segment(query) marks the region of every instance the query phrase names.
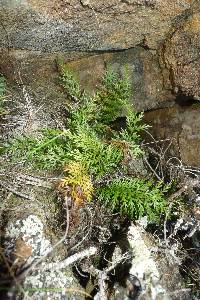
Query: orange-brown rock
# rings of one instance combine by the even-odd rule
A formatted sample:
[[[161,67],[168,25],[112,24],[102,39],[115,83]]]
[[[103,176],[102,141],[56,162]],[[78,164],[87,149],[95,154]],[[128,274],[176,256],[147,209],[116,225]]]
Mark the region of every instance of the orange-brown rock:
[[[157,45],[165,39],[166,35],[174,25],[174,20],[187,11],[195,0],[110,0],[109,2],[105,0],[68,0],[2,0],[0,10],[0,46],[12,48],[48,52],[74,50],[78,51],[93,50],[126,49],[135,46],[144,42],[151,48],[157,48]]]
[[[183,107],[177,106],[172,108],[162,109],[157,110],[145,113],[145,121],[153,126],[150,130],[156,140],[161,140],[170,139],[165,145],[169,145],[171,140],[172,142],[171,146],[169,149],[170,157],[174,156],[180,159],[184,165],[195,166],[199,166],[200,164],[200,104],[194,104],[191,106],[187,106]]]
[[[54,53],[41,53],[37,51],[13,50],[0,52],[1,61],[0,62],[0,70],[11,82],[15,82],[29,86],[40,99],[40,103],[44,98],[47,106],[49,101],[59,104],[66,100],[66,95],[62,95],[62,90],[58,83],[58,72],[57,59],[62,58],[77,76],[80,81],[83,88],[91,92],[93,92],[100,83],[107,66],[111,66],[114,69],[123,73],[126,67],[128,67],[132,86],[132,101],[136,110],[147,110],[168,105],[174,98],[171,92],[171,85],[168,79],[168,73],[165,69],[166,75],[163,81],[162,69],[160,65],[159,58],[154,51],[148,51],[139,46],[132,49],[122,51],[102,53],[68,52],[58,54]]]
[[[198,2],[193,10],[193,13],[189,15],[183,23],[166,42],[164,54],[165,61],[168,68],[171,72],[171,81],[175,92],[178,92],[196,99],[200,100],[200,39],[200,6]]]

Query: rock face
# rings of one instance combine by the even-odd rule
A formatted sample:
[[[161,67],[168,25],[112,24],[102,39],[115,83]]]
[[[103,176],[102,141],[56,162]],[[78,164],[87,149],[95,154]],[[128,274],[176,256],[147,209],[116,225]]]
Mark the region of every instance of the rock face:
[[[48,102],[55,112],[57,107],[65,103],[65,98],[57,84],[58,75],[56,61],[59,56],[76,72],[84,88],[94,91],[107,65],[111,65],[115,69],[122,71],[126,64],[129,69],[132,83],[133,95],[133,103],[137,111],[173,106],[177,95],[200,100],[200,55],[199,51],[200,43],[200,2],[195,0],[112,0],[108,3],[104,0],[99,1],[91,0],[73,0],[69,1],[59,0],[50,1],[40,0],[0,0],[0,71],[12,81],[28,86],[34,93],[34,101],[45,106]],[[169,122],[167,126],[161,121],[166,131],[158,124],[156,135],[160,138],[164,135],[177,137],[178,146],[174,148],[174,153],[179,153],[179,148],[184,163],[199,164],[196,159],[193,148],[199,149],[199,140],[196,121],[189,125],[190,129],[181,128],[184,117],[186,124],[190,121],[187,113],[182,113],[182,109],[172,110],[172,115],[168,121],[169,115],[164,112],[155,113],[155,124],[162,113],[164,121]],[[194,114],[190,110],[189,115]],[[178,128],[176,133],[174,128]]]
[[[48,84],[49,91],[47,99],[59,99],[55,83],[56,71],[55,59],[62,56],[66,62],[74,62],[70,65],[79,73],[81,81],[88,86],[88,81],[92,82],[92,88],[94,88],[105,68],[106,63],[121,69],[127,64],[130,68],[134,94],[133,102],[137,110],[146,110],[173,105],[174,95],[178,92],[200,99],[199,84],[200,77],[199,72],[199,16],[200,6],[199,1],[191,0],[112,0],[108,3],[104,0],[99,1],[89,0],[73,0],[69,1],[59,0],[50,1],[38,0],[0,0],[0,71],[11,79],[17,79],[18,84],[22,78],[24,85],[30,85],[39,98],[46,98],[44,90]],[[21,78],[19,80],[19,70]]]
[[[58,70],[57,59],[61,58],[75,71],[83,87],[92,94],[108,66],[123,73],[125,67],[128,67],[132,85],[133,94],[132,101],[137,111],[148,111],[145,116],[146,122],[152,124],[152,132],[156,139],[173,139],[173,146],[168,149],[171,155],[176,157],[185,165],[200,166],[200,108],[198,104],[185,107],[175,105],[176,96],[200,100],[200,0],[68,0],[0,0],[0,70],[7,78],[10,103],[12,114],[5,116],[4,135],[10,136],[10,132],[24,134],[33,134],[35,130],[51,125],[55,126],[62,125],[63,119],[59,119],[59,108],[63,109],[61,113],[64,119],[66,96],[58,84]],[[45,214],[36,207],[30,212],[30,201],[23,210],[17,199],[11,199],[15,219],[7,223],[5,239],[6,254],[18,267],[42,255],[52,246],[51,234],[44,231],[44,218],[51,220],[58,208],[53,206],[52,197],[47,198],[41,207],[45,206]],[[182,287],[173,279],[179,275],[176,267],[159,271],[156,264],[156,254],[152,260],[152,246],[147,243],[142,231],[131,225],[129,232],[129,241],[135,256],[130,271],[130,279],[138,276],[143,292],[139,299],[192,299],[186,292],[185,298],[176,298],[173,291]],[[83,299],[84,292],[69,268],[68,272],[36,272],[25,279],[24,287],[38,289],[31,295],[34,300],[43,297],[53,299]],[[83,291],[82,295],[66,295],[66,290],[58,292],[56,296],[38,290],[51,288],[52,286]],[[169,288],[167,284],[170,271],[174,275],[169,279],[175,283]],[[18,188],[24,185],[18,173]],[[118,294],[115,299],[123,299],[124,291],[121,286],[122,295]],[[25,210],[25,215],[17,215]],[[32,196],[31,183],[29,189]],[[14,175],[14,170],[9,171]]]
[[[170,264],[167,258],[164,253],[161,254],[158,243],[156,243],[154,237],[149,234],[145,233],[144,228],[140,226],[132,224],[129,228],[128,235],[128,240],[133,251],[134,255],[129,273],[134,279],[135,275],[139,281],[141,285],[141,293],[137,299],[140,300],[177,300],[182,299],[189,300],[193,297],[190,292],[185,290],[185,291],[180,292],[182,287],[181,277],[178,268],[177,263],[174,258]]]
[[[114,68],[122,71],[126,64],[129,69],[132,83],[133,95],[133,103],[137,111],[173,106],[177,94],[193,99],[200,99],[200,2],[193,0],[111,0],[108,5],[107,1],[81,0],[66,1],[62,0],[47,1],[40,0],[0,0],[0,71],[11,81],[28,86],[34,94],[34,101],[44,106],[48,103],[54,110],[65,102],[65,98],[57,84],[58,75],[56,61],[59,56],[76,72],[84,88],[93,91],[99,83],[106,66],[110,65]],[[184,163],[199,164],[193,148],[199,149],[198,129],[197,121],[189,125],[190,129],[182,128],[183,120],[187,124],[191,115],[198,119],[197,112],[182,113],[182,108],[170,110],[170,114],[163,112],[158,112],[148,114],[155,125],[154,132],[158,137],[169,136],[177,137],[178,146],[174,148],[174,153],[179,153],[179,148]],[[162,114],[162,121],[157,121]]]
[[[88,54],[83,52],[78,55],[74,52],[68,52],[60,54],[42,54],[38,52],[32,53],[25,51],[17,50],[6,52],[2,52],[0,67],[4,75],[12,81],[29,86],[34,92],[35,96],[38,95],[39,100],[45,99],[46,103],[54,101],[58,104],[64,102],[65,98],[61,95],[61,90],[58,84],[58,68],[56,62],[58,58],[62,58],[67,64],[77,75],[81,83],[83,88],[91,92],[94,91],[101,82],[102,77],[105,72],[106,68],[110,66],[114,69],[123,73],[126,68],[128,68],[132,85],[132,101],[136,110],[141,111],[166,106],[173,103],[174,97],[171,92],[171,86],[169,82],[163,82],[162,71],[158,57],[154,51],[148,51],[140,47],[136,47],[128,50],[99,54]]]
[[[193,14],[189,15],[187,19],[184,23],[171,37],[167,42],[165,46],[165,51],[164,55],[166,63],[168,67],[171,71],[171,78],[174,89],[175,92],[179,92],[183,94],[199,100],[200,98],[200,54],[199,50],[200,44],[200,6],[196,5],[193,10]]]
[[[20,263],[24,268],[30,265],[34,260],[44,256],[53,249],[49,240],[45,236],[45,226],[39,217],[35,215],[28,215],[30,216],[20,218],[15,222],[10,222],[6,228],[5,241],[5,256],[14,261],[13,264],[14,268],[20,268]],[[64,272],[60,271],[45,271],[37,270],[30,275],[27,274],[24,278],[23,286],[32,299],[44,299],[46,298],[54,300],[58,299],[79,300],[83,299],[83,297],[76,294],[73,290],[84,293],[81,287],[73,275],[72,271],[69,269]],[[4,295],[5,299],[12,299]],[[17,298],[20,299],[19,294]]]
[[[78,75],[84,87],[94,90],[96,85],[99,83],[105,70],[105,67],[110,66],[123,74],[125,68],[128,68],[132,85],[132,99],[135,109],[139,111],[152,109],[158,107],[166,106],[169,101],[171,103],[174,98],[170,90],[170,85],[164,82],[160,75],[162,71],[161,68],[158,57],[154,52],[148,51],[140,47],[134,47],[136,48],[113,53],[107,53],[90,57],[69,63],[69,67],[73,69]]]
[[[50,1],[40,0],[1,0],[0,18],[1,20],[0,43],[3,47],[7,47],[19,49],[36,50],[47,52],[75,50],[77,51],[84,50],[100,50],[123,49],[131,48],[141,43],[147,45],[151,48],[157,48],[157,45],[164,40],[167,33],[173,25],[174,19],[179,17],[183,13],[188,10],[194,1],[190,0],[183,0],[179,1],[169,0],[112,0],[108,2],[104,0],[97,1],[93,0],[73,0],[69,1],[57,0]]]
[[[168,139],[172,141],[172,145],[169,150],[171,157],[175,156],[180,159],[184,165],[195,166],[200,166],[199,150],[200,152],[200,108],[199,104],[195,104],[191,106],[182,107],[178,106],[172,108],[162,109],[146,113],[145,116],[145,121],[152,125],[151,132],[155,138],[155,139],[159,140]],[[170,143],[168,140],[168,144]]]

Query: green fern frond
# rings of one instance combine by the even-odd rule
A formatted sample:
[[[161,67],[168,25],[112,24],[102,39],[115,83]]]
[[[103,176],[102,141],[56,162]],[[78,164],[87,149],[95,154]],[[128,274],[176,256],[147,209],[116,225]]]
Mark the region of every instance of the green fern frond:
[[[53,129],[50,128],[41,130],[38,138],[29,136],[29,137],[24,136],[24,137],[14,139],[9,142],[5,147],[4,152],[6,152],[11,156],[13,161],[15,162],[20,160],[29,163],[30,166],[36,167],[40,169],[45,169],[50,170],[62,168],[66,163],[69,159],[68,158],[68,142],[67,131],[63,131],[58,129]]]
[[[82,97],[82,90],[78,81],[75,75],[72,70],[70,70],[68,66],[62,62],[59,63],[60,75],[60,82],[61,84],[68,94],[76,100],[80,100]]]
[[[98,102],[101,108],[100,114],[99,118],[102,123],[108,124],[116,120],[117,118],[122,116],[122,112],[126,111],[129,104],[132,92],[131,90],[131,86],[128,74],[128,72],[125,72],[125,75],[122,77],[119,76],[119,74],[110,69],[105,74],[102,81],[102,86],[97,95]]]
[[[122,215],[126,215],[133,219],[137,219],[140,217],[147,215],[149,220],[159,221],[160,216],[166,211],[167,203],[163,193],[167,191],[165,187],[164,189],[160,183],[156,184],[153,182],[141,179],[135,178],[124,178],[120,179],[116,179],[106,186],[98,188],[97,194],[100,200],[108,207],[112,210],[119,211]]]

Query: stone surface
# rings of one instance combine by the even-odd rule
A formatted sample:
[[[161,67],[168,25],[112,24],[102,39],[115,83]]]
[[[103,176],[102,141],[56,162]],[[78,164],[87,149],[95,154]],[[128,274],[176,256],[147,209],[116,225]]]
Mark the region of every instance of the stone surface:
[[[155,54],[140,47],[136,47],[136,48],[124,51],[112,53],[107,53],[88,57],[68,63],[69,67],[76,72],[83,86],[84,87],[89,90],[95,90],[96,87],[100,82],[106,66],[110,66],[121,73],[123,73],[126,67],[128,68],[132,85],[132,92],[133,96],[132,101],[136,110],[140,111],[143,110],[147,110],[167,105],[172,101],[174,97],[171,93],[169,84],[168,87],[163,81],[161,74],[161,69],[158,58]]]
[[[27,217],[23,216],[15,221],[9,221],[5,230],[4,255],[12,262],[12,267],[19,270],[21,266],[25,267],[32,263],[36,259],[45,256],[45,254],[52,250],[52,245],[48,235],[46,226],[37,215],[29,214]],[[60,299],[79,300],[83,299],[84,292],[73,275],[72,271],[68,268],[63,271],[52,271],[50,272],[46,271],[34,270],[25,276],[22,286],[26,291],[27,296],[35,300],[39,299],[62,300]],[[16,295],[16,299],[22,299],[21,290],[20,293]],[[5,296],[4,294],[5,299],[10,299]],[[54,254],[57,249],[54,249]]]
[[[49,87],[47,100],[59,98],[55,84],[56,74],[56,68],[55,59],[59,56],[63,57],[67,62],[73,61],[73,68],[78,71],[82,82],[88,87],[88,83],[94,87],[104,69],[104,63],[110,63],[121,67],[127,64],[131,67],[134,96],[134,104],[137,110],[147,110],[170,105],[168,102],[174,98],[172,94],[172,85],[175,93],[180,92],[198,99],[200,97],[199,86],[200,77],[199,72],[199,17],[200,6],[199,1],[191,0],[112,0],[108,3],[104,0],[99,1],[91,0],[73,0],[69,1],[59,0],[48,1],[42,0],[0,0],[0,71],[4,73],[10,78],[19,80],[19,73],[24,83],[39,86],[35,92],[42,98],[46,97],[43,87],[44,81]],[[109,52],[117,49],[117,53]],[[124,52],[124,49],[133,49]]]
[[[38,52],[30,52],[19,50],[13,50],[8,52],[2,50],[1,54],[0,71],[7,77],[10,82],[16,81],[20,86],[25,85],[35,92],[33,98],[37,98],[37,102],[41,104],[44,103],[48,104],[54,102],[54,106],[65,103],[66,95],[62,95],[62,90],[58,83],[58,72],[57,59],[62,58],[77,76],[81,83],[83,88],[91,92],[95,90],[100,83],[103,75],[107,66],[111,66],[114,69],[122,73],[127,66],[128,68],[132,85],[132,101],[136,110],[147,110],[159,107],[167,106],[173,103],[174,96],[171,92],[171,86],[169,80],[164,81],[162,74],[163,69],[160,64],[159,59],[155,52],[146,50],[139,46],[132,49],[122,51],[98,54],[82,52],[78,54],[74,52],[69,52],[57,54],[46,54]],[[168,78],[167,70],[165,70],[166,74],[165,78]]]
[[[193,9],[193,13],[189,15],[185,22],[174,33],[167,41],[165,47],[164,56],[167,67],[171,70],[171,81],[173,85],[175,92],[179,92],[192,98],[200,100],[200,54],[199,50],[200,44],[200,7],[198,2]]]
[[[124,0],[112,0],[108,2],[104,0],[97,1],[95,0],[69,0],[71,1],[57,0],[50,1],[42,0],[1,0],[0,11],[1,26],[0,35],[0,46],[19,49],[36,50],[48,52],[74,50],[78,51],[83,50],[98,50],[127,49],[141,43],[147,45],[151,48],[156,48],[158,44],[164,40],[166,35],[173,26],[175,19],[185,13],[191,6],[194,0]]]
[[[71,67],[77,72],[84,87],[93,89],[97,84],[107,64],[122,69],[127,63],[130,69],[133,88],[133,100],[136,110],[148,110],[173,104],[172,85],[175,92],[179,90],[198,97],[198,69],[195,62],[195,68],[190,64],[182,65],[189,50],[189,59],[195,59],[198,54],[198,11],[200,7],[198,1],[192,0],[112,0],[108,3],[104,0],[99,1],[89,0],[73,0],[69,1],[59,0],[50,1],[38,0],[0,0],[0,71],[10,79],[31,86],[37,98],[55,102],[64,101],[56,82],[57,78],[57,70],[56,61],[57,57],[62,57],[67,62],[71,62]],[[181,24],[185,24],[186,29],[182,29]],[[191,93],[187,91],[192,89],[196,90]],[[165,47],[161,46],[167,40]],[[157,49],[161,49],[159,56]],[[190,45],[190,37],[192,37],[192,41]],[[181,73],[184,67],[184,75]],[[191,82],[195,77],[195,82]],[[46,88],[48,84],[48,93]]]
[[[132,261],[132,266],[130,269],[129,273],[132,278],[137,278],[141,285],[141,293],[137,299],[144,300],[179,300],[181,299],[190,300],[192,296],[188,290],[182,290],[183,285],[177,264],[177,262],[174,258],[170,263],[164,252],[160,249],[159,244],[151,234],[146,232],[142,226],[132,224],[130,225],[127,237],[134,255]]]
[[[181,106],[177,105],[176,107],[164,109],[157,110],[150,112],[145,113],[145,121],[153,126],[150,131],[154,136],[156,140],[168,139],[172,139],[172,145],[169,150],[170,155],[181,159],[182,163],[186,165],[195,166],[200,166],[200,155],[199,157],[200,149],[200,108],[199,104],[195,104],[191,106]]]
[[[45,238],[44,233],[44,226],[40,219],[35,215],[30,215],[26,218],[19,219],[15,222],[10,222],[6,228],[4,248],[6,256],[10,257],[13,252],[16,258],[21,259],[21,253],[26,251],[23,256],[23,257],[28,259],[32,255],[35,257],[44,255],[51,249],[50,242]],[[30,255],[26,256],[27,252]]]

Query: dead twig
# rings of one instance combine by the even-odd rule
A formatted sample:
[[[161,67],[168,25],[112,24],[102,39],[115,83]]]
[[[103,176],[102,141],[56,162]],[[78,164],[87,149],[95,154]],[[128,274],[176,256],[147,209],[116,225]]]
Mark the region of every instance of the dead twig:
[[[186,184],[184,185],[177,191],[169,197],[169,206],[167,210],[165,215],[164,226],[164,240],[167,247],[168,245],[167,234],[167,230],[166,228],[168,217],[170,213],[172,207],[174,203],[174,200],[183,194],[188,188],[188,187]]]
[[[34,186],[47,188],[51,189],[52,188],[52,184],[51,184],[46,181],[36,177],[30,175],[22,174],[18,174],[16,178],[17,181],[24,183],[27,185],[31,185]]]
[[[66,268],[67,267],[81,259],[85,258],[86,257],[92,256],[92,255],[96,254],[97,250],[97,248],[95,247],[91,247],[85,250],[75,254],[71,256],[60,262],[52,263],[50,263],[46,265],[42,268],[42,272],[43,271],[49,270],[54,271]]]
[[[88,225],[83,229],[82,230],[83,233],[88,226],[88,230],[87,232],[80,241],[81,242],[79,242],[70,249],[70,251],[75,251],[73,250],[77,248],[87,239],[91,232],[93,227],[93,217],[94,217],[90,209],[88,207],[87,212],[89,212],[90,218],[90,224]]]
[[[95,295],[94,300],[108,300],[108,298],[106,292],[107,286],[106,281],[108,278],[108,274],[118,266],[116,265],[118,265],[131,258],[131,254],[129,252],[125,252],[118,260],[115,260],[108,268],[103,270],[103,271],[96,269],[92,266],[90,269],[91,273],[93,273],[93,275],[96,275],[98,280],[99,292]]]
[[[144,157],[144,160],[147,165],[149,168],[159,181],[163,180],[161,178],[152,167],[148,161],[146,157]]]
[[[1,186],[5,189],[14,194],[27,200],[29,200],[33,201],[34,199],[35,198],[28,195],[22,193],[14,189],[6,184],[6,182],[0,181],[0,186]]]
[[[107,273],[104,271],[99,271],[97,275],[98,278],[99,292],[95,295],[94,300],[107,300],[108,298],[106,292],[107,287],[106,283],[107,277]]]

